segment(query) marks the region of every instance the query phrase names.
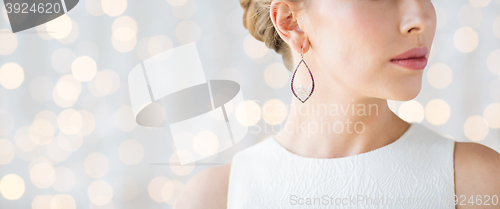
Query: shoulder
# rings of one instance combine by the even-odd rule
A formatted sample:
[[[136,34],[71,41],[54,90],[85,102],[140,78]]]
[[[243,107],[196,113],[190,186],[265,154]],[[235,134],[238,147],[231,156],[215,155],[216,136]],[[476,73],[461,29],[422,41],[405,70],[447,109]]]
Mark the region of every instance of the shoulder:
[[[220,209],[221,208],[226,208],[227,200],[227,195],[231,163],[228,164],[209,168],[197,174],[189,180],[182,190],[182,191],[173,209],[180,209],[203,208],[209,209],[214,208]]]
[[[475,197],[479,195],[485,200],[484,196],[489,195],[491,198],[493,195],[500,196],[500,154],[496,151],[488,147],[478,143],[470,142],[456,142],[455,147],[455,173],[456,195],[458,196],[459,202],[465,198],[464,207],[459,207],[462,206],[457,204],[458,208],[477,207],[477,205],[471,205],[468,201],[472,195]],[[460,196],[464,194],[464,198]]]

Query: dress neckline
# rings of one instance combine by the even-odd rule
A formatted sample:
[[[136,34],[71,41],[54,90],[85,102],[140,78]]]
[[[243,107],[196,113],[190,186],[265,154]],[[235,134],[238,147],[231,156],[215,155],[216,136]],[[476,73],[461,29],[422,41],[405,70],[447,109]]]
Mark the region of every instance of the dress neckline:
[[[397,139],[389,144],[383,146],[373,150],[366,152],[354,155],[344,157],[334,158],[321,158],[307,157],[303,156],[293,153],[284,147],[278,142],[276,140],[273,135],[268,139],[273,145],[277,147],[279,151],[285,154],[285,155],[300,159],[306,160],[325,161],[340,161],[353,159],[361,157],[365,157],[383,152],[392,148],[411,136],[415,131],[421,124],[414,122],[412,122],[405,132]]]

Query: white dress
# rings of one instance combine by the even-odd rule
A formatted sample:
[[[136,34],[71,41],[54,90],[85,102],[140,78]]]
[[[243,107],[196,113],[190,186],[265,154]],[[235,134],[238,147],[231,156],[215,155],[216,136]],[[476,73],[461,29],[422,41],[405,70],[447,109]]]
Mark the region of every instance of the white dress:
[[[259,209],[270,208],[274,209],[283,208],[443,208],[447,209],[455,208],[454,167],[454,151],[455,141],[440,135],[419,123],[412,123],[408,130],[397,140],[387,145],[368,152],[346,157],[325,159],[304,157],[292,153],[284,148],[271,136],[265,140],[237,153],[233,158],[230,172],[227,205],[227,209],[251,208]]]

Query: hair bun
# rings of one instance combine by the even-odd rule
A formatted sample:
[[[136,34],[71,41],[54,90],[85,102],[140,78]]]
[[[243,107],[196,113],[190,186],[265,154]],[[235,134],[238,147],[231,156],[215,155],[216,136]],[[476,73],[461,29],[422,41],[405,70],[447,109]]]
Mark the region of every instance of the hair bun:
[[[243,25],[255,39],[264,42],[267,47],[282,55],[283,60],[286,67],[289,71],[293,71],[291,51],[287,43],[283,41],[277,32],[274,26],[270,17],[270,5],[273,0],[240,0],[240,6],[244,9],[243,20]]]
[[[244,10],[243,19],[243,24],[245,28],[249,31],[251,35],[255,37],[258,41],[263,41],[260,37],[255,35],[256,27],[256,17],[259,11],[257,10],[256,6],[256,2],[253,0],[240,0],[240,4]]]

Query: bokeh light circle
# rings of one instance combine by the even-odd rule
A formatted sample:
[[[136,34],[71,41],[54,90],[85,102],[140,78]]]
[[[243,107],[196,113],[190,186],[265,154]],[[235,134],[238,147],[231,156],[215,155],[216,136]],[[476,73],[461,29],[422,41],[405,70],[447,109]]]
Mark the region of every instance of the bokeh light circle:
[[[131,29],[132,28],[126,27],[121,27],[113,31],[113,37],[117,39],[118,41],[122,42],[126,42],[131,41],[137,38],[136,36],[136,32]]]
[[[33,142],[30,137],[29,132],[29,126],[22,126],[24,127],[20,127],[16,132],[15,137],[16,138],[15,141],[16,147],[20,150],[25,152],[29,152],[34,150],[39,146]]]
[[[492,1],[490,0],[468,0],[471,5],[475,7],[485,7]]]
[[[99,16],[104,15],[104,11],[102,9],[101,0],[85,0],[85,7],[88,12],[92,15],[95,16]]]
[[[81,82],[77,80],[71,75],[64,75],[59,78],[52,92],[52,95],[55,103],[61,107],[70,107],[74,105],[80,95],[82,89]]]
[[[262,108],[262,117],[266,123],[267,123],[271,125],[276,125],[280,124],[286,119],[287,115],[287,107],[281,100],[275,99],[271,99],[264,103],[263,107]]]
[[[82,129],[81,127],[79,134],[80,132],[82,136],[87,136],[91,134],[94,130],[95,126],[95,119],[93,115],[93,114],[86,110],[82,110],[77,112],[81,113],[80,114],[82,118]]]
[[[0,68],[0,85],[7,89],[17,89],[23,82],[25,77],[24,76],[24,72],[22,67],[18,64],[13,62],[8,62],[10,63],[3,64]]]
[[[219,140],[217,136],[217,135],[210,131],[203,131],[197,134],[196,134],[193,140],[193,147],[195,151],[199,154],[203,156],[210,156],[217,153],[217,152],[219,148]]]
[[[14,146],[9,140],[5,139],[0,139],[0,165],[5,165],[9,163],[10,163],[15,156],[15,151]]]
[[[55,170],[55,181],[52,185],[53,189],[59,192],[66,192],[70,191],[73,186],[75,182],[75,176],[73,171],[67,167],[61,166],[62,167],[57,167],[53,170]]]
[[[247,55],[250,57],[255,59],[264,57],[264,55],[266,55],[269,50],[265,44],[265,43],[262,42],[257,40],[253,37],[250,35],[249,35],[245,38],[244,43],[244,49]]]
[[[157,202],[163,202],[162,195],[161,191],[163,186],[166,182],[171,181],[167,178],[162,176],[159,176],[154,178],[149,182],[148,187],[148,193],[151,199]]]
[[[467,138],[475,142],[477,142],[482,140],[488,135],[489,131],[489,127],[487,122],[482,116],[478,115],[473,115],[475,116],[470,116],[465,122],[463,128],[465,134]]]
[[[96,205],[101,206],[106,205],[112,200],[113,196],[113,190],[110,184],[107,182],[103,180],[98,180],[91,183],[87,191],[88,196],[91,202]]]
[[[171,39],[168,37],[164,35],[156,35],[158,36],[151,37],[148,42],[147,45],[147,49],[149,56],[147,57],[152,57],[160,53],[164,52],[173,48],[173,44]]]
[[[180,22],[177,26],[175,30],[176,37],[179,43],[184,44],[193,43],[191,42],[196,42],[200,39],[201,35],[201,29],[199,25],[195,22],[191,20],[187,20]]]
[[[29,172],[31,180],[34,185],[39,188],[47,188],[51,186],[55,180],[55,171],[53,165],[47,162],[39,162],[34,164],[32,168],[29,169]]]
[[[500,16],[499,16],[497,17],[496,17],[493,23],[493,31],[495,36],[500,39]]]
[[[176,150],[171,156],[169,160],[170,166],[171,171],[175,174],[179,176],[185,176],[191,174],[195,167],[194,165],[180,165],[179,155],[180,157],[181,155],[182,159],[187,159],[187,161],[194,161],[194,158],[190,151],[182,150]]]
[[[196,6],[196,1],[188,1],[184,0],[182,1],[186,2],[181,5],[172,6],[171,9],[172,13],[176,18],[181,19],[190,19],[196,12],[197,7]],[[169,1],[173,1],[171,0],[167,0],[167,2]]]
[[[18,45],[18,42],[17,35],[13,33],[8,33],[11,31],[7,30],[0,30],[1,37],[0,40],[0,55],[4,56],[5,55],[9,55],[13,53],[16,49]]]
[[[100,94],[105,95],[109,95],[114,93],[119,89],[120,85],[120,78],[118,74],[114,71],[110,69],[106,69],[106,70],[99,71],[94,80],[95,80],[94,84],[95,84],[96,89]]]
[[[24,194],[25,190],[25,184],[23,179],[16,174],[11,173],[4,176],[0,179],[0,192],[5,199],[10,200],[16,200],[18,199]]]
[[[91,177],[96,178],[100,178],[102,177],[108,172],[109,168],[109,162],[108,158],[104,155],[100,153],[96,152],[97,153],[92,153],[88,155],[84,161],[84,168],[86,173]]]
[[[120,146],[119,147],[119,156],[121,161],[127,165],[135,165],[139,163],[142,159],[144,155],[144,150],[142,144],[135,140],[127,140],[123,142],[122,142]]]
[[[50,209],[76,209],[76,202],[74,198],[70,195],[66,194],[58,194],[54,196],[53,196],[50,201]]]
[[[77,58],[76,58],[73,63],[71,68],[73,75],[77,80],[81,82],[85,82],[89,81],[93,79],[97,72],[97,65],[95,61],[91,57],[87,56],[82,56]]]
[[[65,37],[60,39],[56,39],[60,42],[64,44],[69,44],[74,42],[78,37],[80,33],[80,31],[79,26],[77,22],[71,19],[72,29],[69,34]]]
[[[476,31],[473,29],[469,27],[464,27],[459,29],[454,33],[453,39],[454,43],[454,44],[457,50],[463,53],[468,53],[474,51],[477,47],[479,43],[479,37]]]
[[[490,127],[494,129],[499,129],[500,127],[500,103],[491,103],[493,104],[489,104],[485,109],[483,113],[484,118],[487,122]]]
[[[73,109],[66,109],[61,112],[58,117],[57,121],[59,129],[64,133],[70,135],[79,133],[81,129],[83,126],[83,119],[81,114],[77,111]]]
[[[53,20],[46,23],[46,28],[49,33],[48,33],[52,38],[57,39],[62,39],[67,37],[71,32],[73,28],[72,19],[67,15],[65,14]]]
[[[489,71],[496,75],[500,75],[500,49],[498,49],[493,51],[488,55],[487,60],[487,64]]]
[[[32,209],[51,209],[51,202],[53,197],[50,195],[36,195],[32,202]]]
[[[46,152],[45,155],[55,163],[63,162],[64,161],[68,159],[71,153],[71,152],[64,148],[59,145],[61,145],[58,140],[51,140],[48,144],[44,146]]]
[[[112,26],[112,30],[113,32],[119,29],[120,28],[126,27],[130,29],[136,33],[138,32],[138,28],[137,23],[134,19],[128,16],[120,16],[114,20]]]
[[[103,12],[109,16],[113,17],[121,15],[126,10],[127,6],[127,0],[101,0],[101,4]]]
[[[174,193],[169,200],[166,200],[166,203],[170,205],[174,205],[176,202],[184,186],[185,185],[181,182],[177,180],[172,180],[172,182]]]
[[[450,107],[444,100],[438,99],[434,99],[427,103],[427,104],[425,108],[425,116],[428,122],[429,121],[431,124],[436,125],[441,125],[447,122],[451,114]]]
[[[115,49],[119,52],[124,53],[129,52],[134,49],[137,43],[137,39],[135,38],[134,38],[129,41],[123,42],[124,41],[120,41],[115,37],[117,36],[112,36],[112,44]]]
[[[166,181],[163,185],[161,189],[161,197],[164,202],[168,202],[173,196],[175,192],[175,190],[174,186],[173,181]]]
[[[172,6],[181,6],[185,4],[188,0],[166,0],[166,2],[170,4]]]
[[[281,63],[273,63],[266,68],[264,72],[264,77],[266,84],[272,88],[277,89],[284,87],[288,82],[289,81],[290,73],[285,66]]]
[[[399,116],[400,117],[407,122],[412,123],[410,122],[415,122],[419,123],[423,121],[424,117],[424,109],[422,105],[417,101],[413,100],[409,101],[407,101],[402,103],[399,108],[398,112]]]
[[[237,120],[239,123],[245,126],[251,126],[256,125],[258,121],[260,121],[262,115],[260,106],[255,102],[250,100],[248,100],[238,104],[235,111]]]
[[[132,131],[137,125],[134,115],[133,116],[133,111],[132,107],[128,106],[122,106],[124,107],[120,107],[115,113],[114,116],[114,120],[116,127],[122,131],[127,132]]]

